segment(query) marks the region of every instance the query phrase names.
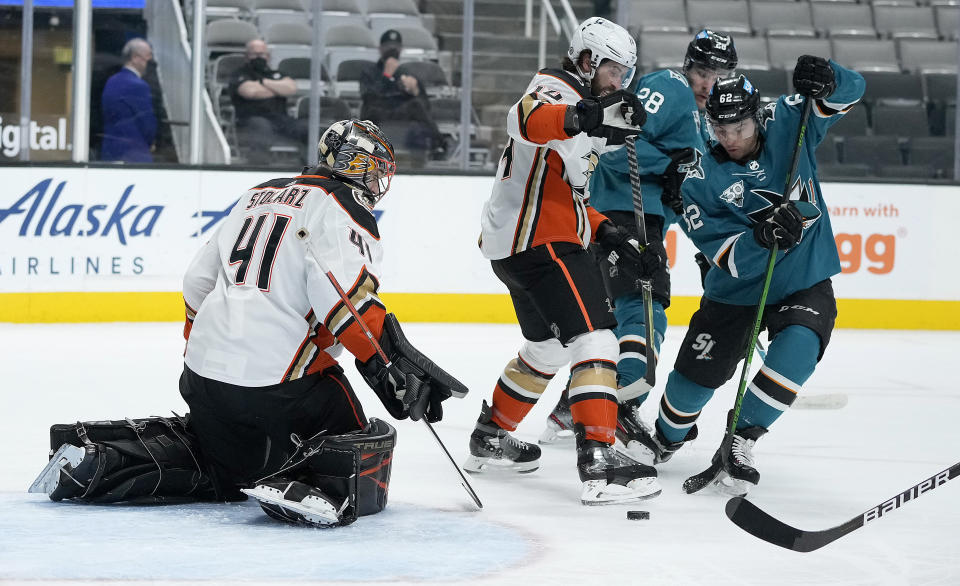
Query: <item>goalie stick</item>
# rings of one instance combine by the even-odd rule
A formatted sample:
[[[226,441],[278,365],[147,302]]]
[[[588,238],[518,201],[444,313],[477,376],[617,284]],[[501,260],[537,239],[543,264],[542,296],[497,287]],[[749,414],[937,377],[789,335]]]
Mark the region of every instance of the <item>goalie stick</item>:
[[[775,240],[769,252],[763,285],[758,303],[751,336],[746,350],[737,394],[730,420],[720,447],[720,458],[714,458],[709,467],[704,471],[686,479],[682,486],[685,493],[691,494],[700,490],[713,482],[723,469],[722,456],[731,449],[735,431],[746,390],[749,372],[762,323],[765,306],[778,250]],[[789,200],[794,175],[797,170],[807,124],[812,107],[812,99],[805,98],[798,124],[797,139],[792,155],[781,200],[778,204]]]
[[[654,345],[653,306],[652,305],[652,284],[650,278],[639,280],[644,305],[645,321],[645,356],[646,366],[644,379],[651,388],[655,385],[656,355],[656,349]],[[634,213],[642,245],[646,247],[648,243],[636,150],[636,134],[625,139],[628,160],[630,180]]]
[[[392,361],[388,357],[359,313],[331,271],[313,250],[310,241],[310,233],[304,226],[296,231],[297,238],[301,240],[337,292],[345,306],[350,312],[358,325],[362,330],[388,370],[393,367]],[[420,419],[426,426],[460,477],[461,484],[479,509],[484,508],[477,494],[454,460],[429,421],[425,417]],[[399,380],[404,378],[398,375]]]
[[[960,461],[949,468],[930,477],[844,523],[828,529],[816,531],[807,531],[795,528],[773,517],[743,497],[735,497],[729,500],[725,509],[726,514],[731,521],[750,534],[769,543],[794,551],[807,553],[816,550],[862,527],[868,523],[879,519],[908,502],[960,475]]]

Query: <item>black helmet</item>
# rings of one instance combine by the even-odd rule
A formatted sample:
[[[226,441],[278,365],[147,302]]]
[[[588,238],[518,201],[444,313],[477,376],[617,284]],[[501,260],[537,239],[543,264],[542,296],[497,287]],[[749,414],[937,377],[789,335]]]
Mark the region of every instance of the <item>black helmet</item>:
[[[688,45],[683,67],[685,72],[694,64],[698,64],[710,69],[724,72],[728,75],[732,74],[736,67],[738,60],[736,51],[732,37],[726,34],[718,33],[708,29],[702,29]]]
[[[735,78],[720,79],[715,83],[708,96],[705,107],[708,120],[711,124],[716,125],[728,124],[750,118],[756,119],[760,110],[760,92],[743,74]]]

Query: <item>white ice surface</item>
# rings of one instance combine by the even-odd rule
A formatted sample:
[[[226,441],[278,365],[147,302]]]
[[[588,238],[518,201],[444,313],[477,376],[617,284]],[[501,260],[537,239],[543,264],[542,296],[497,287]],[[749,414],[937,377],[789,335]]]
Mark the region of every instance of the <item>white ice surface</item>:
[[[288,527],[266,518],[255,504],[201,504],[157,507],[91,506],[53,502],[25,491],[47,459],[49,425],[84,420],[147,416],[186,411],[177,390],[182,348],[179,323],[152,324],[0,325],[0,583],[160,583],[289,584],[309,582],[470,583],[497,584],[832,585],[960,585],[960,482],[950,482],[815,553],[799,554],[764,543],[738,529],[723,515],[724,498],[714,494],[687,496],[680,491],[681,480],[706,466],[721,436],[724,414],[733,402],[738,375],[713,398],[700,421],[701,437],[659,470],[664,494],[637,506],[586,507],[579,504],[573,447],[545,447],[541,470],[525,476],[470,476],[486,508],[477,513],[440,451],[421,424],[400,422],[387,511],[342,529],[322,530]],[[838,330],[805,393],[848,393],[850,403],[840,410],[795,410],[786,414],[756,446],[762,480],[750,498],[777,518],[806,529],[823,529],[843,522],[960,460],[960,392],[955,377],[960,333]],[[482,400],[488,399],[501,368],[515,353],[520,339],[517,327],[408,324],[405,330],[418,347],[472,388],[467,398],[445,402],[446,418],[435,427],[459,464],[465,457],[468,437]],[[518,430],[520,438],[535,442],[563,383],[557,379]],[[659,380],[665,380],[684,329],[671,327],[663,351]],[[377,400],[346,366],[369,416],[388,417]],[[627,521],[627,509],[650,510],[650,521]],[[660,391],[644,407],[652,420]]]

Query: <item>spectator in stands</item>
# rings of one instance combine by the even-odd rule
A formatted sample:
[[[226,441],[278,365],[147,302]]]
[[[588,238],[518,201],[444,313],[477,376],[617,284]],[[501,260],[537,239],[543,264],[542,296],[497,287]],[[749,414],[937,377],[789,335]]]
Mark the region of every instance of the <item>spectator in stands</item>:
[[[124,64],[121,70],[109,78],[104,87],[101,100],[104,133],[101,150],[101,159],[108,161],[139,162],[152,162],[152,149],[157,129],[157,123],[149,85],[142,79],[153,57],[152,47],[143,38],[134,38],[126,43],[121,54]]]
[[[305,145],[309,133],[306,121],[293,118],[287,114],[287,98],[295,93],[297,88],[294,80],[269,67],[270,52],[264,40],[254,39],[246,43],[246,63],[237,70],[230,83],[229,90],[236,115],[238,145],[247,149],[247,159],[249,163],[264,164],[269,163],[270,146],[285,138],[296,141],[302,149]]]
[[[381,59],[375,64],[371,63],[360,75],[360,88],[362,100],[361,118],[370,120],[376,124],[404,121],[403,136],[393,138],[414,154],[413,164],[422,164],[431,152],[443,152],[443,138],[431,115],[429,101],[421,81],[414,76],[403,72],[399,62],[399,56],[402,49],[402,37],[398,31],[390,29],[384,32],[380,40]]]

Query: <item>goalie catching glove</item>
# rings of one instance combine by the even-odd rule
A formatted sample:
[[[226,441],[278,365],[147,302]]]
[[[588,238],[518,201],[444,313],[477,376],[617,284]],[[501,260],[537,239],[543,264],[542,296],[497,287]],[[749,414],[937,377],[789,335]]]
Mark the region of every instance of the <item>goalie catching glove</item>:
[[[366,363],[356,361],[357,369],[366,382],[377,395],[392,416],[397,419],[410,418],[415,421],[425,418],[429,423],[442,420],[442,401],[452,396],[463,398],[468,391],[465,385],[447,373],[413,346],[406,338],[397,319],[391,312],[384,319],[383,331],[379,343],[390,364],[386,364],[377,352]]]

